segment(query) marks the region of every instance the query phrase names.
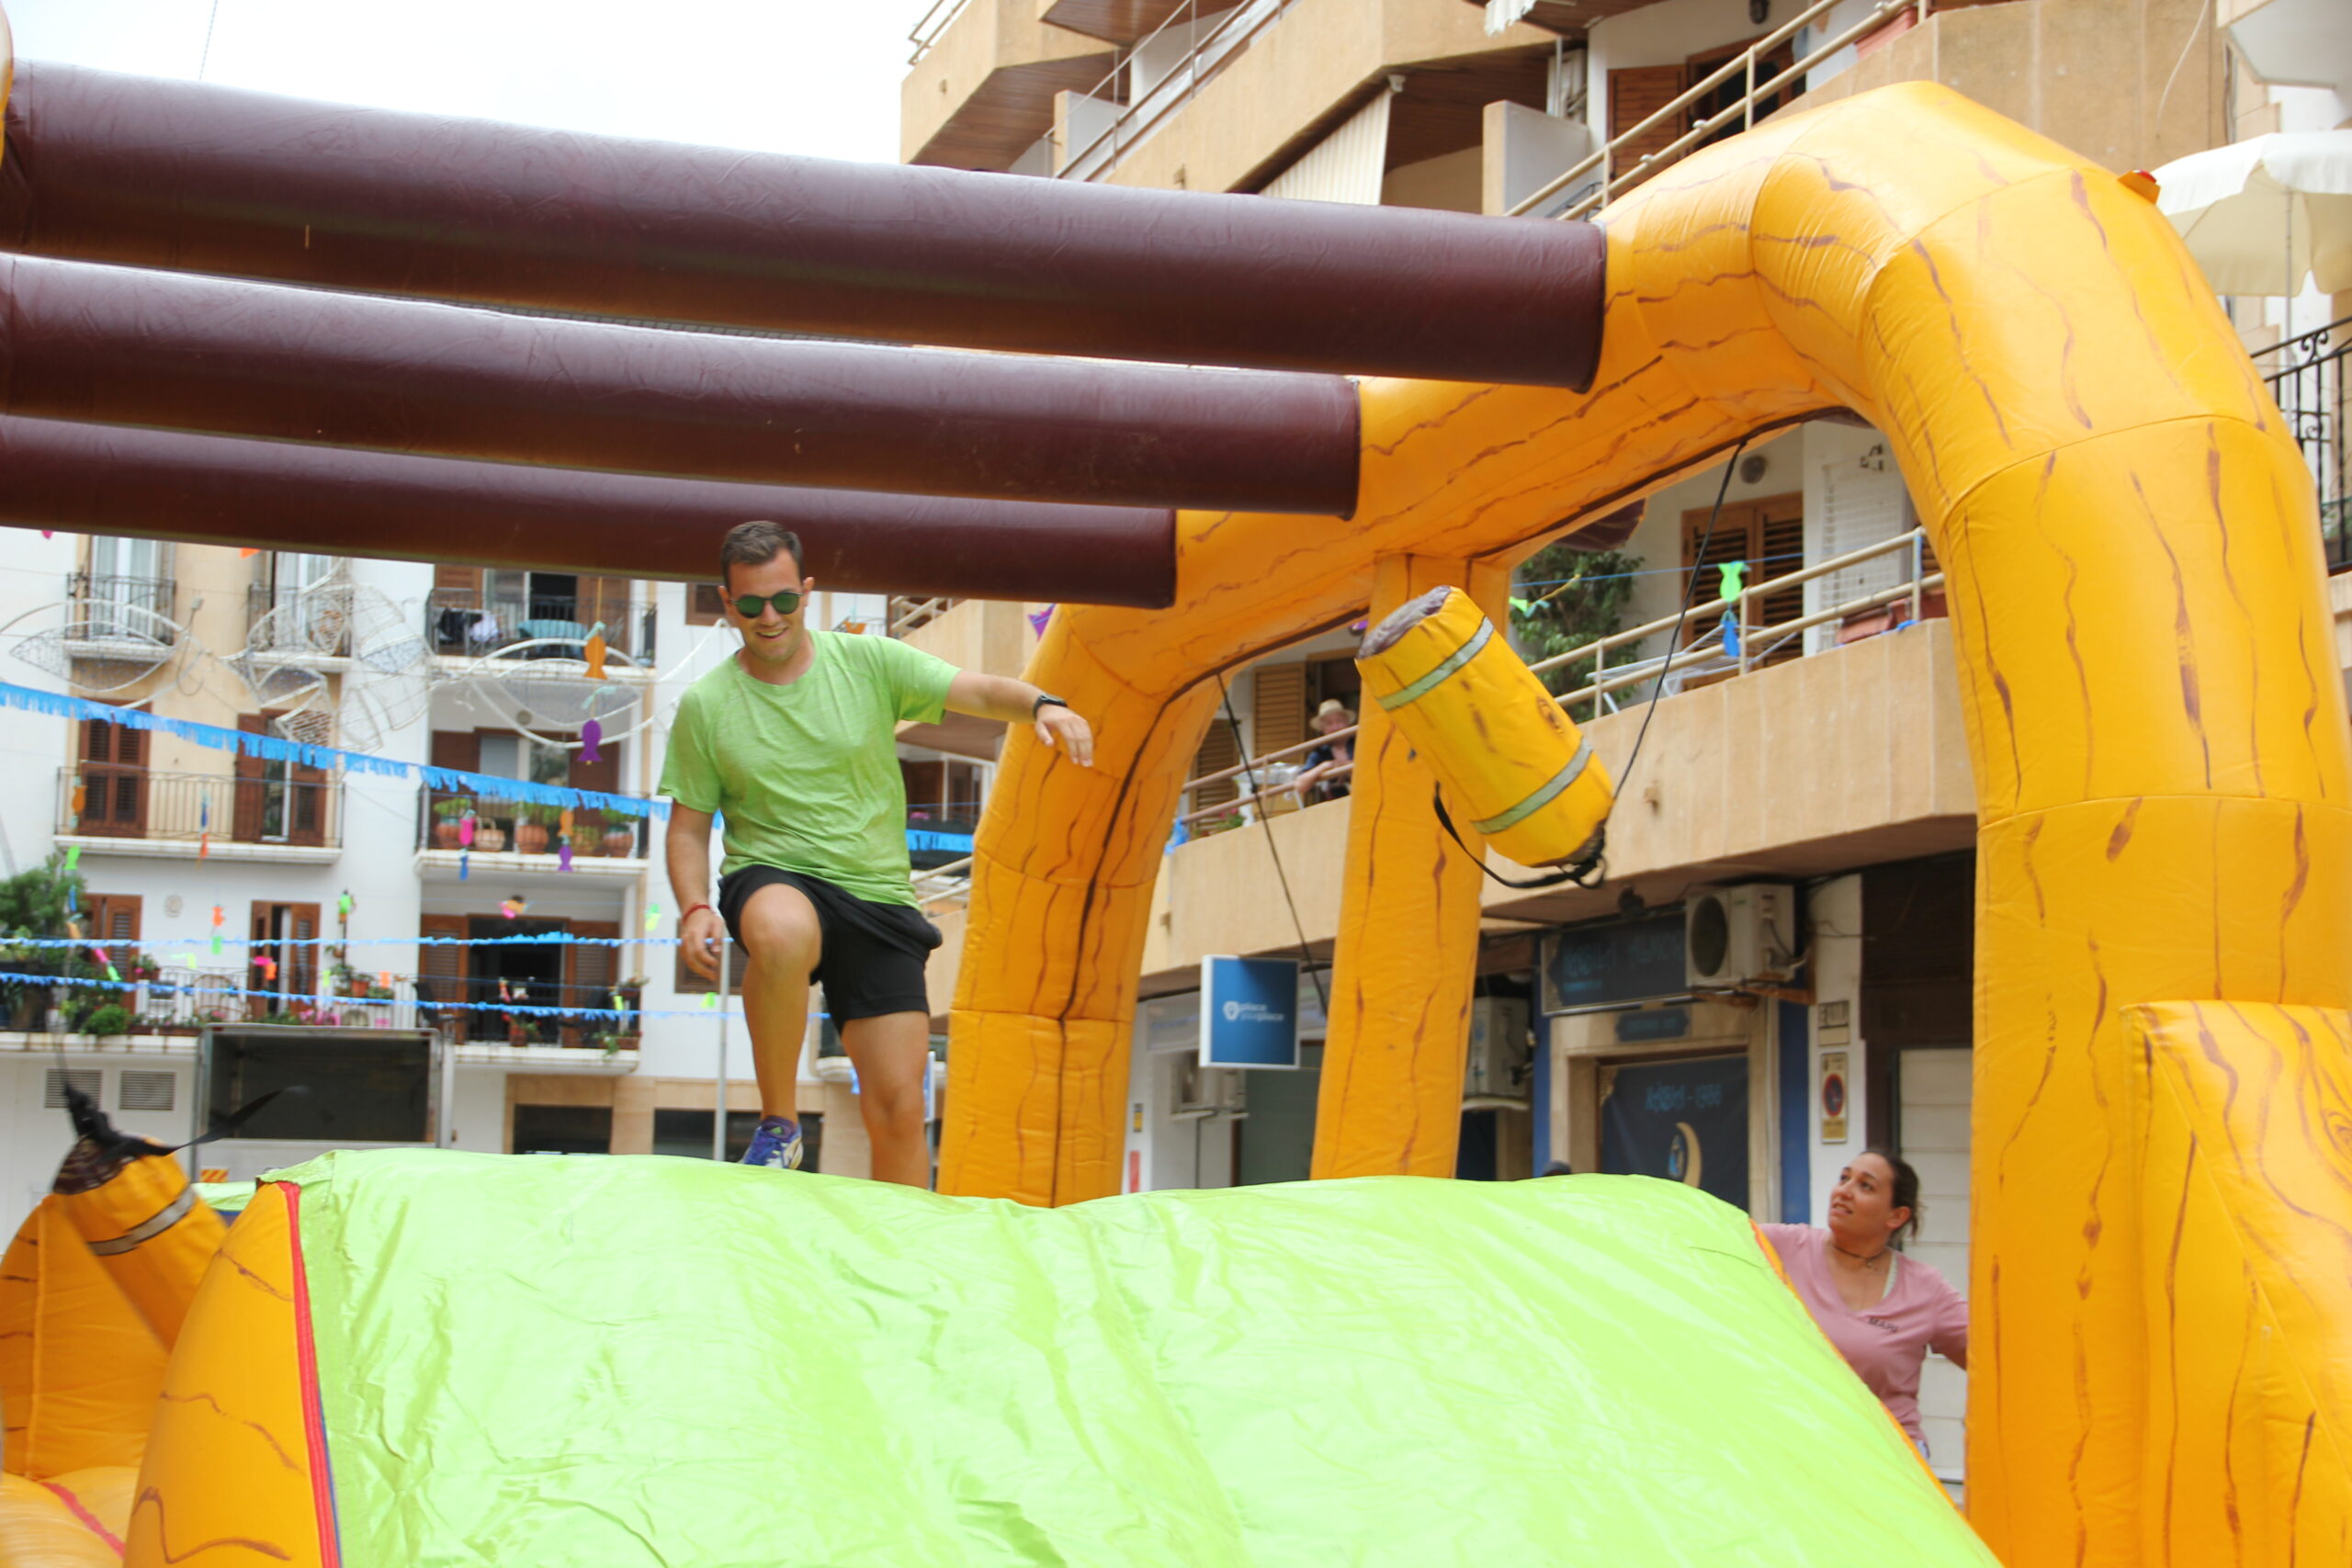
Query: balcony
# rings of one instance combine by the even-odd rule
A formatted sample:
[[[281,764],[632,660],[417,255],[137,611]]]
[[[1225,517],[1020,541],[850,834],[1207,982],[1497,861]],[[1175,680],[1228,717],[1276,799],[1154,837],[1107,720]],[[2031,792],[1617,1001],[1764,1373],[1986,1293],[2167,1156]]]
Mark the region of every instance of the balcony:
[[[78,570],[69,575],[66,597],[83,608],[83,615],[69,631],[68,640],[76,645],[133,644],[141,648],[169,647],[175,641],[171,619],[175,606],[176,582],[172,577],[134,577]]]
[[[55,829],[61,844],[79,845],[86,852],[160,858],[209,858],[300,863],[334,862],[340,855],[342,784],[322,778],[297,778],[288,763],[261,761],[257,776],[166,773],[119,764],[90,763],[58,770]]]
[[[2318,498],[2323,540],[2331,574],[2352,571],[2352,497],[2347,497],[2346,412],[2346,367],[2352,352],[2352,316],[2278,344],[2257,357],[2270,392],[2279,407],[2312,475]]]
[[[116,954],[127,984],[119,991],[27,984],[9,998],[10,1016],[0,1021],[17,1032],[59,1035],[40,1027],[51,1011],[62,1012],[70,1029],[80,1008],[119,1004],[132,1016],[124,1034],[134,1037],[193,1035],[215,1024],[268,1023],[311,1028],[431,1030],[452,1043],[594,1049],[614,1054],[639,1046],[639,1019],[570,1018],[502,1010],[495,978],[459,983],[393,974],[386,986],[381,975],[337,969],[322,986],[314,967],[270,979],[248,978],[248,971],[143,964],[128,953]],[[616,988],[608,985],[510,981],[507,999],[518,1007],[610,1010]],[[10,967],[44,976],[62,972],[57,959],[18,959]],[[620,992],[632,1014],[642,1005],[636,989]]]
[[[462,880],[481,873],[543,885],[548,877],[634,879],[648,868],[650,825],[649,818],[584,807],[571,810],[570,870],[566,871],[561,843],[564,811],[558,807],[485,794],[458,794],[425,787],[419,790],[416,846],[419,872],[436,881]],[[464,823],[472,818],[470,843]]]
[[[1037,16],[1037,0],[969,0],[959,7],[940,6],[914,35],[920,50],[901,87],[902,158],[911,164],[997,171],[1010,171],[1052,127],[1056,94],[1089,90],[1113,69],[1117,55],[1103,40],[1045,24]]]
[[[579,618],[583,609],[576,596],[514,596],[487,594],[473,588],[436,588],[426,596],[425,636],[435,654],[463,659],[497,656],[526,643],[513,656],[521,659],[581,659],[594,626]],[[654,646],[654,612],[650,604],[638,611],[627,611],[605,622],[604,635],[611,664],[622,670],[650,665]]]
[[[321,597],[315,591],[300,585],[254,583],[247,589],[246,630],[250,651],[300,655],[309,658],[345,658],[350,654],[350,615],[344,605]]]
[[[963,670],[1017,677],[1038,639],[1023,604],[1008,601],[966,600],[892,601],[892,635]],[[899,740],[969,757],[994,759],[1005,727],[991,721],[949,712],[937,724],[899,726]]]

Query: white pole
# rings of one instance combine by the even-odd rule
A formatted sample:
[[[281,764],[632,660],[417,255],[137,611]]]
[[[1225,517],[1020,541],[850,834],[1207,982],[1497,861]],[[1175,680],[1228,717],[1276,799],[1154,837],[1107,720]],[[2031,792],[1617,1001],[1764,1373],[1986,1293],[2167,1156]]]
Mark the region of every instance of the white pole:
[[[726,1156],[726,1134],[729,1093],[729,1047],[728,1017],[730,994],[732,934],[723,934],[720,951],[718,987],[719,1008],[712,1152],[713,1161],[723,1161]]]

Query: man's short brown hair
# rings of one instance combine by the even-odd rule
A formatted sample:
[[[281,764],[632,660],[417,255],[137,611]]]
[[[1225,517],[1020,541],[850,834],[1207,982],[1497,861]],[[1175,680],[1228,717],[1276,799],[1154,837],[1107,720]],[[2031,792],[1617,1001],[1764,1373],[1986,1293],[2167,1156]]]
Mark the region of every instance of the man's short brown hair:
[[[724,537],[719,555],[721,586],[731,587],[731,568],[735,565],[763,565],[781,554],[791,556],[797,574],[805,575],[801,541],[794,532],[773,521],[756,520],[742,523],[730,529]]]

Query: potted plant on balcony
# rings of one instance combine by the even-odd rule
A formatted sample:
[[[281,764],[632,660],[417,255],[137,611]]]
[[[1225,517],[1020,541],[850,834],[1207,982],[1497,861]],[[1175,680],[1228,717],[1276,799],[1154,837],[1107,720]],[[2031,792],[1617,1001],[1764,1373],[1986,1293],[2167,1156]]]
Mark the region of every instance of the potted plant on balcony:
[[[609,857],[625,858],[635,854],[637,846],[637,830],[630,818],[617,814],[605,816],[602,842],[605,854]]]
[[[133,1021],[133,1013],[119,1003],[107,1002],[92,1009],[79,1019],[81,1031],[95,1036],[113,1037],[127,1034]]]
[[[514,807],[514,847],[518,852],[528,854],[545,854],[549,852],[552,827],[560,815],[554,807],[536,803],[521,803]]]
[[[458,796],[436,801],[432,807],[433,823],[433,847],[437,850],[456,851],[463,848],[460,822],[472,805],[469,797]]]

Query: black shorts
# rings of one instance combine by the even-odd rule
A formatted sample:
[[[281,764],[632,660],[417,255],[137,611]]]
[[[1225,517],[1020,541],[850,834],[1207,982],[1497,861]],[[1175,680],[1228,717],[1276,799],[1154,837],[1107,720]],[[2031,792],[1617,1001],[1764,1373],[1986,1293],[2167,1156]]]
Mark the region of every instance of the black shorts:
[[[800,891],[816,908],[821,933],[821,957],[811,977],[824,987],[826,1011],[836,1022],[908,1011],[928,1014],[931,1009],[924,976],[928,953],[944,941],[939,931],[914,907],[865,901],[820,878],[762,864],[746,865],[720,879],[718,910],[740,944],[740,917],[752,895],[764,886],[784,883]]]

